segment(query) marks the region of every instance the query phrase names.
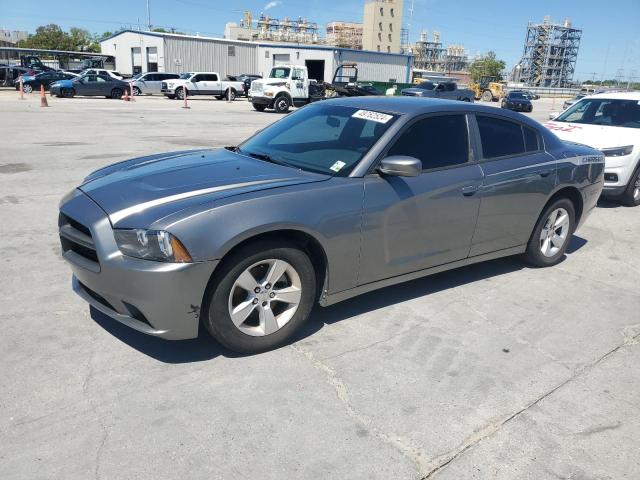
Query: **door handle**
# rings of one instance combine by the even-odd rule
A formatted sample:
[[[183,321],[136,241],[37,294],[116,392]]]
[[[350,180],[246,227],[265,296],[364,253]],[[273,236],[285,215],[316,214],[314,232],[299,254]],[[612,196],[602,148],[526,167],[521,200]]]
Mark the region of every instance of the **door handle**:
[[[479,187],[475,185],[468,185],[470,186],[466,186],[461,189],[464,196],[471,196],[473,195],[478,191]]]
[[[542,170],[535,172],[542,177],[547,177],[551,174],[551,170],[550,170],[544,169],[546,170]]]

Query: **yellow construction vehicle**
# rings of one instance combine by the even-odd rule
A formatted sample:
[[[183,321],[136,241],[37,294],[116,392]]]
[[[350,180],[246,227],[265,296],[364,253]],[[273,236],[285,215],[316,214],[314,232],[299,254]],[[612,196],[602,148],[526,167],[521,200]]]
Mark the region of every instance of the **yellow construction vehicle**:
[[[491,76],[482,76],[479,82],[473,82],[468,86],[474,93],[476,100],[491,101],[499,101],[505,94],[504,90],[505,84],[499,81],[499,77]]]

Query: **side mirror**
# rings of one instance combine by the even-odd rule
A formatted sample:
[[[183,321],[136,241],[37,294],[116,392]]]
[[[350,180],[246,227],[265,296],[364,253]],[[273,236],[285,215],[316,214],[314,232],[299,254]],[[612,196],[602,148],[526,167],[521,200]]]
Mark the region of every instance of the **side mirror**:
[[[377,169],[382,175],[393,176],[414,177],[419,176],[422,172],[422,163],[419,159],[408,156],[397,156],[390,156],[383,159]]]
[[[549,119],[552,120],[559,116],[560,114],[560,112],[553,112],[549,114]]]

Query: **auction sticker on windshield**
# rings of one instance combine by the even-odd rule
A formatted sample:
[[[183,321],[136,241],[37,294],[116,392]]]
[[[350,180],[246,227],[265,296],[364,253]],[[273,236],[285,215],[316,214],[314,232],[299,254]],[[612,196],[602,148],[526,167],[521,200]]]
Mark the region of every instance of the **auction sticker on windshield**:
[[[394,117],[394,116],[378,112],[365,110],[357,110],[351,117],[356,118],[373,121],[379,123],[385,124]]]
[[[336,161],[329,169],[337,173],[338,172],[346,165],[346,163],[341,161]]]

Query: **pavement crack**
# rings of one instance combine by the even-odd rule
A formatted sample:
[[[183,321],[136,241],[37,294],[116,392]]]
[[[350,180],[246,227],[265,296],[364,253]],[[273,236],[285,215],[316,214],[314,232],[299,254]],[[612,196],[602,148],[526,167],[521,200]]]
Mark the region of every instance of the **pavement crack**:
[[[299,345],[292,345],[291,348],[298,353],[302,355],[317,369],[325,375],[327,383],[333,387],[336,393],[337,398],[343,405],[348,416],[363,427],[372,432],[374,436],[384,443],[393,447],[412,462],[415,466],[421,478],[428,472],[428,465],[425,461],[419,449],[409,443],[408,439],[400,437],[397,434],[385,432],[373,424],[372,419],[356,410],[350,400],[347,387],[334,369],[322,361],[316,358],[314,354],[310,351],[305,349]]]
[[[490,437],[501,429],[505,425],[538,404],[557,391],[573,381],[589,372],[602,362],[626,346],[638,344],[640,337],[640,332],[632,336],[625,335],[623,342],[605,353],[593,361],[582,366],[574,371],[571,376],[546,392],[524,407],[498,421],[490,423],[470,436],[461,444],[448,452],[433,459],[430,463],[430,468],[427,474],[420,479],[427,480],[431,478],[458,458],[471,448],[478,444],[485,439]]]

